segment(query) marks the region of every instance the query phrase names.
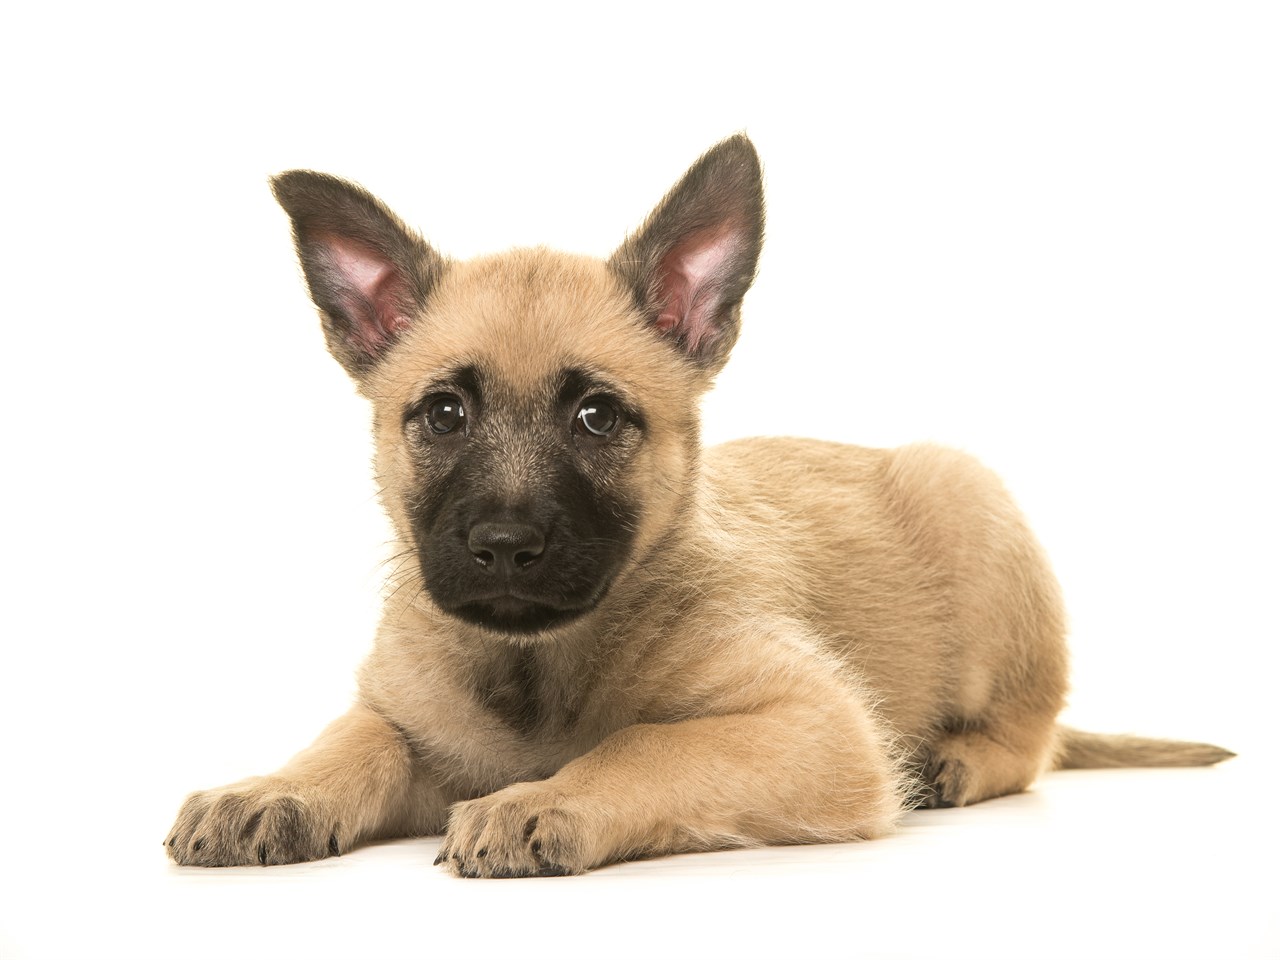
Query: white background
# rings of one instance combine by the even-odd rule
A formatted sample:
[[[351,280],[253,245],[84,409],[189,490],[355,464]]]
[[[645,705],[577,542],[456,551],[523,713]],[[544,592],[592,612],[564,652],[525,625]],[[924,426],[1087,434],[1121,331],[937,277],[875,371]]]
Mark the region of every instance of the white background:
[[[221,8],[27,5],[0,29],[4,116],[3,610],[0,956],[766,956],[1280,956],[1274,875],[1276,604],[1276,323],[1280,318],[1280,34],[1271,4],[1078,4],[471,5]],[[166,863],[160,843],[184,793],[276,767],[346,705],[375,621],[386,527],[374,502],[364,406],[327,354],[266,176],[299,165],[357,178],[456,257],[533,242],[606,256],[706,146],[739,129],[752,136],[766,164],[768,243],[737,352],[704,410],[707,439],[789,432],[876,446],[929,438],[971,449],[1004,475],[1052,555],[1072,610],[1076,725],[1216,740],[1242,753],[1219,770],[1050,775],[1030,794],[965,810],[913,814],[899,836],[876,844],[713,854],[614,867],[583,879],[468,884],[431,868],[435,840],[392,843],[312,866],[232,871],[181,870]]]

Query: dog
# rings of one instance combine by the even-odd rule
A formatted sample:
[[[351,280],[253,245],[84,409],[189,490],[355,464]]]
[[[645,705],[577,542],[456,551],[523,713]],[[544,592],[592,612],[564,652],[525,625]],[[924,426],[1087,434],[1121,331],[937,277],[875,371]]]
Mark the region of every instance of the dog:
[[[760,438],[701,448],[698,405],[738,336],[742,301],[755,276],[765,220],[760,165],[752,143],[738,134],[706,152],[608,261],[532,248],[457,263],[441,255],[363,188],[320,172],[292,171],[273,178],[329,348],[372,404],[379,492],[410,573],[388,597],[355,705],[280,771],[188,797],[165,844],[173,861],[188,865],[283,864],[339,855],[370,839],[445,834],[436,861],[463,878],[573,875],[619,860],[744,845],[864,840],[885,835],[911,806],[962,806],[1022,790],[1049,767],[1209,764],[1233,755],[1212,745],[1082,733],[1056,724],[1068,684],[1064,616],[1059,589],[1042,552],[998,478],[967,455],[927,444],[882,451],[794,438]]]

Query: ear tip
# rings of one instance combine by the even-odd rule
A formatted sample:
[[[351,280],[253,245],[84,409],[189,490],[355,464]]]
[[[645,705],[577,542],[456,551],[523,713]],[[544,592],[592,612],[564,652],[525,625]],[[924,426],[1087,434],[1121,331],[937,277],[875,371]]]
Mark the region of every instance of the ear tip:
[[[310,171],[295,169],[282,172],[268,178],[268,184],[276,201],[287,210],[291,209],[305,188],[306,183],[315,175]]]
[[[762,167],[756,147],[745,133],[739,132],[728,137],[713,146],[703,157],[698,165],[709,172],[716,171],[712,176],[724,177],[731,182],[736,181],[741,188],[753,193],[760,191],[763,178]]]
[[[269,177],[268,181],[274,189],[279,186],[298,182],[303,179],[318,176],[314,171],[302,169],[289,169]]]
[[[290,169],[268,178],[269,187],[277,200],[282,203],[310,189],[314,189],[339,179],[329,175],[306,169]]]
[[[716,154],[722,153],[732,155],[739,160],[750,163],[759,168],[759,155],[753,143],[744,131],[739,131],[716,144],[710,152]]]
[[[348,210],[348,218],[364,216],[380,217],[395,220],[394,215],[378,200],[358,184],[334,175],[307,169],[291,169],[270,177],[268,183],[275,199],[296,223],[324,218],[339,210]]]

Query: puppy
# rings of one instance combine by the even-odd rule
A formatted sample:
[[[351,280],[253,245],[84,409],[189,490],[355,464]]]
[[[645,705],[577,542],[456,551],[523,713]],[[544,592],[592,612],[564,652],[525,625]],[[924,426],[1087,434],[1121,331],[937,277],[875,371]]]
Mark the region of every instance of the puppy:
[[[749,439],[702,450],[698,404],[737,338],[741,303],[754,277],[764,224],[760,169],[752,143],[735,135],[704,155],[608,261],[531,248],[459,263],[442,256],[361,187],[323,174],[293,170],[274,179],[273,191],[291,220],[297,249],[330,349],[372,404],[380,497],[411,566],[410,582],[390,594],[354,707],[279,772],[190,796],[165,843],[180,865],[280,864],[338,855],[369,839],[445,833],[438,861],[465,878],[570,875],[622,859],[747,844],[845,841],[886,835],[909,805],[959,806],[1022,790],[1048,767],[1217,763],[1231,753],[1206,745],[1082,734],[1056,725],[1068,679],[1062,601],[1045,557],[996,477],[966,455],[927,445],[882,451],[793,438]]]

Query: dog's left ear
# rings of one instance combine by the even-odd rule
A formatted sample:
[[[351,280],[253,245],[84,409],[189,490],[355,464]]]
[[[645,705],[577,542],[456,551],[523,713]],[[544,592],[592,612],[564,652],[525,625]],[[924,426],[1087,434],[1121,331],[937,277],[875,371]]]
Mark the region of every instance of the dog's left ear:
[[[740,134],[722,141],[700,158],[654,210],[640,230],[627,239],[608,261],[631,289],[648,322],[703,368],[713,373],[723,365],[738,335],[740,304],[754,278],[763,236],[763,195],[760,166],[755,149],[747,137]]]

